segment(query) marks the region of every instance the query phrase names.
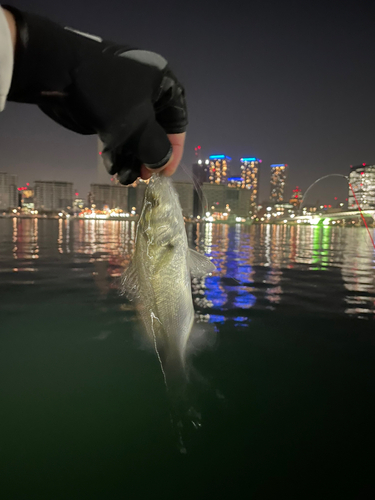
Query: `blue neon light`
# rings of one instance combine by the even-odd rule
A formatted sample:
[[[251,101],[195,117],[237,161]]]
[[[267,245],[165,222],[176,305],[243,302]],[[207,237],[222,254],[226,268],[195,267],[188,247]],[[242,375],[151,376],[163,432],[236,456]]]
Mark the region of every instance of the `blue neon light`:
[[[277,167],[286,166],[286,164],[271,164],[271,167]]]
[[[229,183],[230,182],[242,182],[242,178],[240,177],[232,177],[227,179]]]
[[[248,158],[241,158],[240,161],[258,161],[260,160],[254,157],[250,157]]]
[[[225,155],[212,155],[208,157],[210,158],[209,159],[213,160],[218,159],[224,159],[231,160],[231,158]]]

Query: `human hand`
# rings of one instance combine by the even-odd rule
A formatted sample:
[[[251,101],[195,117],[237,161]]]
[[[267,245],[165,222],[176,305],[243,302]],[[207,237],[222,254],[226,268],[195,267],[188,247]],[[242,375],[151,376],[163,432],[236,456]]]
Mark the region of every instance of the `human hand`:
[[[180,134],[166,134],[173,148],[171,157],[167,163],[164,166],[157,170],[148,168],[144,165],[141,166],[141,176],[144,180],[150,178],[153,173],[162,171],[164,175],[169,176],[173,175],[177,168],[181,160],[183,155],[184,145],[186,133],[184,132]]]
[[[12,83],[8,99],[20,102],[35,103],[50,117],[66,128],[82,134],[98,134],[104,144],[102,157],[110,175],[116,174],[122,184],[131,184],[139,175],[146,179],[155,171],[164,170],[165,175],[172,175],[182,157],[187,118],[184,90],[162,56],[154,53],[116,45],[93,36],[62,27],[44,18],[9,8],[14,16],[17,26],[17,45]]]

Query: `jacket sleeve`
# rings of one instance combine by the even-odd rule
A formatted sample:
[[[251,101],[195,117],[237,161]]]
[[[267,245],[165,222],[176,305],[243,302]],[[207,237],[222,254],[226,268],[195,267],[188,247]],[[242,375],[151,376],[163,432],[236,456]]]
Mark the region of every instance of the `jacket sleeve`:
[[[11,36],[7,20],[6,19],[3,10],[0,5],[0,112],[4,109],[12,78],[13,68],[13,50]]]

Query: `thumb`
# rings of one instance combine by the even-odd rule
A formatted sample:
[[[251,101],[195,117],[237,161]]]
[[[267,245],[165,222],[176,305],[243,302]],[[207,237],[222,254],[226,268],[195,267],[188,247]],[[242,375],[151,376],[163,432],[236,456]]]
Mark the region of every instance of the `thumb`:
[[[162,167],[167,164],[172,154],[172,146],[164,129],[154,120],[150,120],[143,129],[140,135],[139,135],[137,143],[135,147],[135,154],[140,161],[150,170],[160,169]]]

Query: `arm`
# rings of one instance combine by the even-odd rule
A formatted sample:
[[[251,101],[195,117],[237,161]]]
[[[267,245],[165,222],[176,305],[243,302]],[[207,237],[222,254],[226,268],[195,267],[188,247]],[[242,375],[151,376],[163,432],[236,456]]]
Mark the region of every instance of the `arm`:
[[[10,88],[13,69],[14,54],[16,39],[16,27],[14,18],[10,12],[0,7],[0,65],[1,69],[0,76],[0,112],[4,109],[7,96]]]
[[[69,28],[64,28],[44,18],[32,14],[21,12],[12,7],[5,7],[9,10],[2,9],[8,28],[8,53],[15,48],[13,77],[7,100],[37,104],[44,113],[65,127],[82,134],[98,134],[104,142],[103,158],[110,175],[117,174],[123,184],[131,183],[140,175],[144,178],[149,177],[153,171],[164,170],[166,175],[173,175],[182,156],[187,118],[183,88],[171,71],[164,58],[154,53],[120,46]]]

